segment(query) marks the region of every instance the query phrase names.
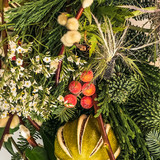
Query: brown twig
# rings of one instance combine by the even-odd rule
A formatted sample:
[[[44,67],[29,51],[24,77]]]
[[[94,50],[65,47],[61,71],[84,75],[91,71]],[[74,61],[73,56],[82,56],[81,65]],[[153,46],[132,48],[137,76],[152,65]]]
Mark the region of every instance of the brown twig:
[[[56,85],[58,85],[60,77],[60,73],[62,65],[62,61],[60,61],[56,72]],[[78,12],[75,18],[76,18],[78,21],[81,16],[84,10],[84,9],[85,8],[81,7]],[[60,51],[60,54],[59,52],[58,56],[63,55],[65,50],[65,46],[63,44]]]
[[[115,160],[115,159],[111,146],[109,141],[108,138],[105,127],[104,128],[104,124],[101,113],[98,118],[97,118],[100,129],[101,134],[103,139],[104,145],[106,147],[110,160]],[[95,113],[97,113],[97,111],[99,108],[97,104],[97,101],[95,101],[95,98],[97,98],[97,95],[95,94],[91,97],[93,98],[93,102]]]
[[[27,118],[29,121],[34,127],[37,131],[40,131],[40,127],[34,120],[33,121],[29,115]]]
[[[4,136],[7,134],[9,134],[10,125],[12,121],[14,115],[10,115],[10,116],[5,127],[3,134],[0,140],[0,150],[2,146],[4,141]]]

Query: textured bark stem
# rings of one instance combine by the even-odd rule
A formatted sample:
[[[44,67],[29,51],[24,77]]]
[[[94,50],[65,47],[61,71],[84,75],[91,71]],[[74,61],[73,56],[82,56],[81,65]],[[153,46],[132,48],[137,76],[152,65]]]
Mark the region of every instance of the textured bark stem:
[[[32,136],[31,136],[27,138],[28,143],[33,147],[37,147],[38,145]]]
[[[81,7],[78,12],[75,18],[78,20],[79,20],[84,10],[84,9],[85,8]]]
[[[110,158],[110,160],[115,160],[115,158],[110,144],[106,131],[102,117],[101,113],[98,118],[97,116],[98,125],[99,123],[100,130],[103,140],[105,146],[107,150],[108,154]],[[95,113],[97,113],[97,111],[99,108],[97,105],[97,101],[93,100],[98,97],[97,96],[95,93],[92,97],[93,101],[93,102]]]
[[[57,86],[59,82],[61,69],[62,65],[62,61],[60,61],[56,72],[56,84]],[[78,12],[75,18],[76,18],[78,21],[81,16],[84,10],[84,9],[85,8],[81,7]],[[57,55],[63,55],[64,53],[65,47],[63,44],[60,51],[61,52]]]
[[[62,61],[60,61],[58,65],[58,67],[56,73],[56,85],[58,85],[60,77],[61,68],[62,64]],[[64,54],[65,48],[65,47],[66,46],[62,45],[59,55],[59,56]]]
[[[0,142],[0,151],[1,149],[1,148],[3,144],[4,140],[4,136],[7,134],[9,134],[10,125],[12,121],[14,115],[10,115],[9,119],[8,120],[5,128],[2,136]]]
[[[35,121],[31,119],[32,118],[28,116],[27,118],[29,121],[34,127],[37,131],[40,131],[40,127]]]

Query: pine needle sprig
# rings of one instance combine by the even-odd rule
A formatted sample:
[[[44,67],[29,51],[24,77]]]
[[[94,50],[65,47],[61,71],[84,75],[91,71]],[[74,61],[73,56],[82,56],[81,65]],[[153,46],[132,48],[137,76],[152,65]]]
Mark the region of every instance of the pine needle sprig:
[[[160,132],[155,130],[154,130],[150,132],[149,132],[146,137],[147,147],[148,145],[149,150],[151,153],[151,155],[156,159],[154,160],[158,160],[160,157]]]

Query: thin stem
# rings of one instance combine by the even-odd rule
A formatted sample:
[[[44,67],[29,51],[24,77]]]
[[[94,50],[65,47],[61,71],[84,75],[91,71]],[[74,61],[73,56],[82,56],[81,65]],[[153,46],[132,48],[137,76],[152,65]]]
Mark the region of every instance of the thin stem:
[[[61,69],[62,65],[62,61],[60,61],[56,72],[56,84],[57,86],[59,82]],[[81,5],[81,7],[78,12],[75,18],[76,18],[78,21],[81,16],[84,10],[84,9]],[[63,55],[65,50],[65,46],[63,44],[60,51],[60,54],[59,52],[58,56]]]
[[[100,128],[100,130],[103,140],[105,148],[106,147],[110,160],[115,160],[115,158],[110,144],[106,131],[102,117],[101,113],[98,118],[97,116],[98,123]],[[93,98],[93,102],[95,113],[97,113],[97,111],[99,108],[97,104],[97,101],[95,101],[95,98],[97,98],[97,95],[95,94],[91,97]]]
[[[35,121],[31,119],[32,118],[28,116],[27,118],[29,121],[34,127],[37,131],[40,131],[40,127]]]

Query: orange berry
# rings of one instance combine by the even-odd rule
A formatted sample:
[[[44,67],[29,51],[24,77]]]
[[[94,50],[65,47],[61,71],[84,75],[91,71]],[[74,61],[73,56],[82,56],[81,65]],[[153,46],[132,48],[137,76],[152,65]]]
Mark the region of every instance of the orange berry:
[[[74,94],[77,94],[81,92],[82,86],[80,82],[76,81],[72,81],[69,85],[69,91]]]
[[[84,82],[90,82],[93,78],[93,74],[92,70],[87,71],[89,72],[85,71],[84,71],[80,77],[80,79]]]
[[[89,84],[91,83],[85,83],[82,87],[82,93],[86,96],[91,96],[95,93],[96,89],[94,84],[93,83]]]
[[[64,101],[67,103],[63,104],[66,106],[64,107],[71,108],[75,107],[75,106],[77,103],[77,97],[75,95],[69,94],[64,97]]]
[[[86,109],[90,109],[93,105],[93,102],[91,97],[85,96],[81,99],[81,106]]]

